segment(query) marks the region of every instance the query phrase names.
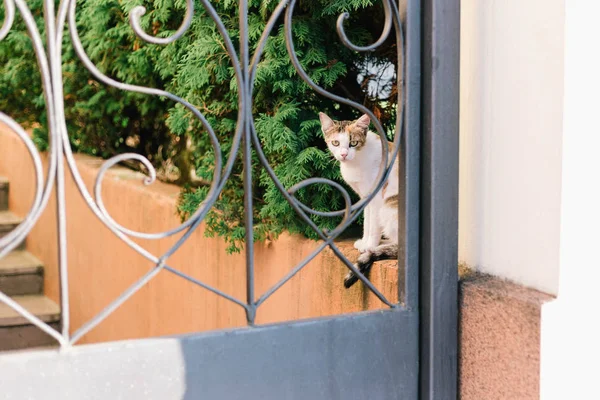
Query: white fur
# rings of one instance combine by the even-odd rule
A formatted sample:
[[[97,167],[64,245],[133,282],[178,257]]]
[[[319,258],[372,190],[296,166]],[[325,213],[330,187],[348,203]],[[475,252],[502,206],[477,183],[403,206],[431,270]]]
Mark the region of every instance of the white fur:
[[[369,131],[366,142],[360,150],[349,147],[348,134],[337,134],[329,140],[338,140],[341,144],[336,147],[328,143],[328,147],[336,159],[340,161],[341,174],[344,179],[362,199],[368,195],[374,188],[382,160],[381,141],[378,135]],[[385,206],[385,199],[398,193],[398,165],[396,161],[390,175],[396,179],[390,179],[384,193],[380,190],[366,207],[364,213],[365,220],[364,225],[363,238],[355,242],[354,246],[361,252],[374,250],[380,243],[383,233],[391,242],[398,243],[398,213],[396,207]]]
[[[382,163],[382,145],[380,136],[368,130],[364,145],[358,149],[351,146],[349,135],[345,133],[326,134],[334,127],[334,121],[324,113],[319,113],[323,133],[327,135],[327,144],[330,151],[340,163],[341,174],[343,178],[361,198],[367,197],[377,184],[376,180]],[[398,194],[398,163],[396,158],[386,187],[376,194],[365,208],[364,213],[364,224],[363,237],[354,244],[355,248],[362,252],[374,250],[380,243],[382,234],[393,243],[398,243],[398,207],[386,205],[385,200],[390,197]],[[364,130],[368,129],[370,118],[365,114],[354,122],[354,126]]]

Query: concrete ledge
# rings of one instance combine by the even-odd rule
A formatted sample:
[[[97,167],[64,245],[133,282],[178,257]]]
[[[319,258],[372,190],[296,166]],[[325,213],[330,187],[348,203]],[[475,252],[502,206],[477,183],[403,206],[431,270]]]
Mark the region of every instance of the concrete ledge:
[[[505,281],[491,276],[474,274],[464,279],[460,284],[459,359],[460,376],[459,380],[460,400],[539,400],[540,352],[540,322],[542,305],[553,298],[552,296]]]

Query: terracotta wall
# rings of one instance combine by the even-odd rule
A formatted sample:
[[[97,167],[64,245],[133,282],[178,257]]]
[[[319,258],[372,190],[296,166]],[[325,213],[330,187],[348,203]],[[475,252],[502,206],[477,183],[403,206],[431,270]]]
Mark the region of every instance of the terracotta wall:
[[[72,332],[95,315],[152,267],[152,263],[136,253],[104,226],[85,204],[69,174],[66,185],[70,312]],[[161,271],[158,275],[84,338],[81,342],[92,342],[185,333],[246,325],[245,314],[242,308],[166,271]],[[359,284],[346,291],[341,284],[347,270],[327,249],[259,308],[256,322],[265,323],[336,314],[384,307],[382,303]],[[114,168],[103,182],[103,196],[105,205],[115,220],[128,228],[145,232],[161,232],[176,226],[181,222],[175,212],[178,187],[161,183],[145,186],[141,183],[142,175],[123,168]],[[205,238],[202,225],[168,261],[169,265],[243,300],[246,296],[246,275],[244,255],[226,255],[223,240]],[[306,256],[318,243],[285,234],[280,239],[269,244],[255,245],[256,295],[260,295],[273,285]],[[21,217],[27,213],[33,196],[33,168],[24,146],[15,135],[2,128],[0,132],[0,174],[10,179],[10,209]],[[55,301],[59,299],[58,282],[55,202],[53,198],[27,240],[27,249],[45,262],[45,293]],[[394,262],[388,262],[373,271],[371,279],[390,300],[397,300],[397,270]],[[92,157],[78,156],[77,164],[89,191],[102,161]],[[162,255],[175,241],[178,236],[158,241],[135,240],[154,255]],[[342,245],[351,258],[356,254],[348,242]]]
[[[535,400],[540,398],[540,361],[541,317],[543,304],[553,299],[547,294],[487,275],[474,274],[463,278],[460,284],[459,301],[459,387],[461,400]]]

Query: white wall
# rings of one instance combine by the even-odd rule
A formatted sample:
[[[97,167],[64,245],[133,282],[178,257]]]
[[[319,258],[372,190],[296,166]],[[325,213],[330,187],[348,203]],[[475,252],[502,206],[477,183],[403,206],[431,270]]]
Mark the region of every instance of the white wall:
[[[461,4],[461,74],[460,133],[461,137],[459,235],[459,260],[481,271],[497,275],[555,295],[558,288],[562,128],[564,36],[564,0],[463,0]]]
[[[598,253],[600,238],[600,126],[598,120],[600,105],[600,56],[598,42],[600,38],[600,2],[596,0],[566,0],[565,47],[565,79],[563,153],[559,295],[557,299],[544,305],[542,310],[541,367],[540,387],[542,400],[600,399],[600,388],[598,381],[600,350],[600,324],[598,320],[600,305],[598,290],[600,275],[600,260]]]

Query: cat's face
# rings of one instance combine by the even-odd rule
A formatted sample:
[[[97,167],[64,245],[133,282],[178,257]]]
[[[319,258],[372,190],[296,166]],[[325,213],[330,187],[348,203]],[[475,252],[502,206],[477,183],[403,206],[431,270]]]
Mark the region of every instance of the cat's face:
[[[341,162],[347,162],[354,159],[358,151],[360,151],[366,142],[367,135],[370,119],[366,114],[354,121],[337,121],[333,120],[323,113],[319,113],[323,133],[329,149],[336,159]]]

